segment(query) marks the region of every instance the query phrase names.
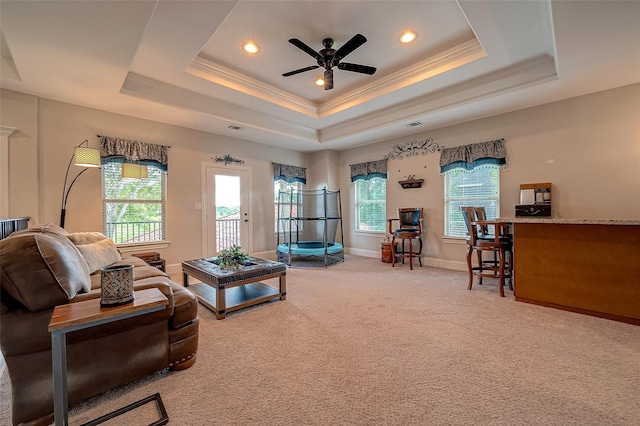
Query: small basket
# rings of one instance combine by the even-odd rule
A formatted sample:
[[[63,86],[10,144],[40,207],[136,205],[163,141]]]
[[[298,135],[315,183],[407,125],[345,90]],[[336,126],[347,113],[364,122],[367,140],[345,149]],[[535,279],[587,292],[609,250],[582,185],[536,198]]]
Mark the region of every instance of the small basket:
[[[105,267],[101,269],[101,305],[106,307],[122,305],[134,301],[133,284],[133,265],[118,265]]]

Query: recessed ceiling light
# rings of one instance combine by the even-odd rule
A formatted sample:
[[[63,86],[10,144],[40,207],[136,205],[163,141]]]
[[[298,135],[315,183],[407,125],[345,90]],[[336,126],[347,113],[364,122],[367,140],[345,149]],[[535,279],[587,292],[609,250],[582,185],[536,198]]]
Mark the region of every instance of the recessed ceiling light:
[[[254,54],[258,52],[260,50],[258,45],[252,42],[248,42],[243,45],[243,51],[244,49],[247,53]]]
[[[412,31],[406,31],[401,35],[400,40],[403,43],[409,43],[415,40],[416,36],[416,33]]]
[[[324,82],[323,78],[319,78],[315,80],[314,83],[317,86],[324,86]]]

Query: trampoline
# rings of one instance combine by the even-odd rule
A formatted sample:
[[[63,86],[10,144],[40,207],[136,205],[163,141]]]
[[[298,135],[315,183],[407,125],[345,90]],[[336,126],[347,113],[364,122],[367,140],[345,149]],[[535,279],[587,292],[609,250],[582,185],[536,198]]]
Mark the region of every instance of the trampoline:
[[[301,241],[303,242],[291,243],[291,254],[296,255],[325,255],[325,250],[324,243],[320,241]],[[332,242],[327,244],[327,253],[332,255],[343,251],[343,244]],[[281,253],[289,253],[289,243],[279,244],[277,249]]]
[[[299,266],[311,266],[320,262],[326,267],[344,260],[344,255],[340,191],[329,191],[325,188],[321,190],[308,190],[284,192],[279,192],[277,211],[277,250],[278,260],[292,267],[295,260]]]

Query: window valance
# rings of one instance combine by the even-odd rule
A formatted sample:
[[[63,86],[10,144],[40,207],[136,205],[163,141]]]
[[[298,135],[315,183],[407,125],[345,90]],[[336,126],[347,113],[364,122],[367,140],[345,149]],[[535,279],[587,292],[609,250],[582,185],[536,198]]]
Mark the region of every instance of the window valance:
[[[354,182],[358,180],[368,180],[375,177],[387,178],[387,159],[373,161],[351,165],[351,181]]]
[[[274,181],[283,180],[288,183],[300,182],[306,186],[306,168],[302,167],[280,164],[276,163],[272,163],[273,165],[274,177]]]
[[[487,164],[505,166],[506,164],[506,150],[504,144],[504,139],[489,141],[450,148],[446,148],[441,151],[440,163],[441,173],[457,168],[462,168],[466,170],[472,170],[476,167]]]
[[[105,136],[99,136],[100,149],[102,161],[106,163],[113,162],[117,163],[128,162],[133,162],[144,165],[157,167],[164,171],[168,170],[168,146],[150,144],[142,142]]]

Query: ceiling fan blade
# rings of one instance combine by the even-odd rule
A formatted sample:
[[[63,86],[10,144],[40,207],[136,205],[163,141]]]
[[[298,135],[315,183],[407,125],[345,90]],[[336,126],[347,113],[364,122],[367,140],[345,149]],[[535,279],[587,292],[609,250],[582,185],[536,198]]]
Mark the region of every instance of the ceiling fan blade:
[[[333,70],[331,69],[326,69],[324,73],[324,90],[329,90],[333,89]]]
[[[300,40],[295,38],[293,38],[288,40],[289,42],[311,56],[317,60],[322,58],[321,57],[318,52],[315,51],[310,47]]]
[[[337,50],[334,55],[334,61],[339,61],[345,57],[363,44],[367,41],[366,37],[361,34],[357,34],[353,37]]]
[[[319,68],[319,66],[315,65],[316,66],[311,66],[307,67],[292,71],[282,74],[282,76],[286,77],[294,75],[300,73],[312,70]]]
[[[374,67],[364,65],[349,63],[338,63],[338,69],[372,75],[378,70]]]

